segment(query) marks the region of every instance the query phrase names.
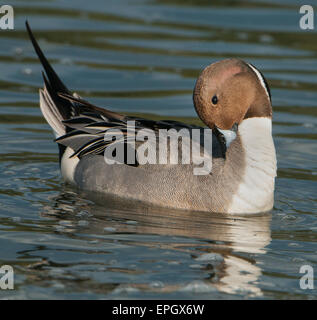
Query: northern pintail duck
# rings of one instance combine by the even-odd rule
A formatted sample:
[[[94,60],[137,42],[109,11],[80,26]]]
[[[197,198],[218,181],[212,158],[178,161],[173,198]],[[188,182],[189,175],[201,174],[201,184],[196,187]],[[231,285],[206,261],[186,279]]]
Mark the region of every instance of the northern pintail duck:
[[[195,108],[199,117],[212,131],[212,157],[208,158],[213,167],[208,174],[194,174],[193,160],[188,164],[171,164],[131,163],[125,160],[120,163],[109,164],[105,161],[104,154],[114,143],[105,139],[105,132],[110,128],[120,129],[123,134],[123,143],[127,151],[130,130],[129,123],[134,120],[136,131],[153,129],[157,142],[159,129],[191,130],[198,129],[203,132],[204,128],[172,120],[157,121],[123,115],[91,104],[66,88],[45,57],[27,24],[27,29],[32,43],[45,71],[44,80],[44,88],[40,90],[40,108],[45,118],[54,131],[59,148],[61,173],[65,181],[85,190],[113,195],[126,199],[140,201],[150,206],[159,206],[189,210],[236,214],[255,213],[268,211],[272,209],[274,201],[274,187],[276,172],[276,157],[274,143],[272,137],[272,111],[270,91],[265,78],[254,66],[238,59],[228,59],[211,64],[204,69],[199,76],[194,89],[193,98]],[[192,134],[189,139],[194,146]]]

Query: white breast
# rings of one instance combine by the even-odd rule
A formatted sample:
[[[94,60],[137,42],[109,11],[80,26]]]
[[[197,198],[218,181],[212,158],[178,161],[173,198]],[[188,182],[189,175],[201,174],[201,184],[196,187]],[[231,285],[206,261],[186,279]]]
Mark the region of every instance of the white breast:
[[[243,120],[238,129],[240,135],[245,156],[245,160],[246,166],[242,181],[234,195],[229,209],[229,213],[251,213],[268,211],[272,209],[274,201],[274,186],[276,174],[276,156],[274,144],[272,136],[272,122],[270,118],[251,118]]]

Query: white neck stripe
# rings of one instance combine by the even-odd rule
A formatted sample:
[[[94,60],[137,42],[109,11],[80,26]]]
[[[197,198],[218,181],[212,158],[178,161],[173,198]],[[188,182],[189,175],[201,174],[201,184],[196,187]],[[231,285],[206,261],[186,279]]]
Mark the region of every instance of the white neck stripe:
[[[248,66],[253,70],[260,81],[261,84],[263,88],[264,88],[267,95],[270,100],[270,96],[264,79],[260,72],[253,66],[252,65],[248,63]]]

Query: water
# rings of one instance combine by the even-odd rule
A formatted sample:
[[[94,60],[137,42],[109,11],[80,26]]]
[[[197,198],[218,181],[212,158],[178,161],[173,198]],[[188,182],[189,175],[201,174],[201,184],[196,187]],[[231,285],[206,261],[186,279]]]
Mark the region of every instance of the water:
[[[15,10],[15,31],[0,31],[0,231],[0,266],[9,263],[15,270],[15,290],[0,290],[0,298],[90,298],[182,298],[191,299],[239,298],[317,299],[317,290],[302,290],[299,285],[300,267],[306,264],[316,267],[317,257],[316,157],[317,153],[317,58],[316,31],[304,32],[299,29],[298,0],[275,1],[253,0],[235,1],[214,1],[212,7],[206,0],[149,0],[29,1],[9,1]],[[63,184],[60,177],[57,152],[51,131],[41,115],[38,105],[38,88],[42,87],[41,68],[25,32],[24,22],[27,17],[43,49],[66,84],[92,102],[115,110],[190,121],[195,117],[191,96],[196,77],[201,69],[212,62],[228,57],[240,57],[257,66],[266,75],[272,90],[274,113],[273,131],[278,160],[278,177],[276,183],[275,206],[271,213],[248,217],[226,217],[217,215],[137,208],[109,200],[102,202]]]

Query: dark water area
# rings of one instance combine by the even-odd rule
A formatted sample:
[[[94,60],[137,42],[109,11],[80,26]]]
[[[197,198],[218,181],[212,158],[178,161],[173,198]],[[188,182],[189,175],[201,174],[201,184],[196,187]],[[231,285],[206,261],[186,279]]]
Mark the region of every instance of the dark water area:
[[[190,0],[116,0],[66,1],[58,0],[32,1],[6,1],[15,9],[15,30],[0,30],[0,265],[12,265],[15,277],[14,290],[0,290],[0,298],[7,299],[126,299],[230,299],[258,298],[267,299],[317,299],[317,291],[300,289],[300,266],[305,265],[317,266],[317,165],[317,32],[299,29],[299,3],[294,0],[273,1],[265,0],[224,1]],[[142,207],[132,207],[128,202],[101,201],[64,184],[60,175],[57,149],[52,132],[40,113],[38,90],[43,84],[41,68],[25,31],[24,23],[27,18],[43,50],[66,85],[91,102],[116,111],[197,122],[192,102],[192,91],[199,72],[207,65],[223,58],[238,57],[250,62],[262,71],[271,86],[273,109],[273,132],[278,162],[274,209],[269,214],[235,217],[160,209],[150,211]]]

